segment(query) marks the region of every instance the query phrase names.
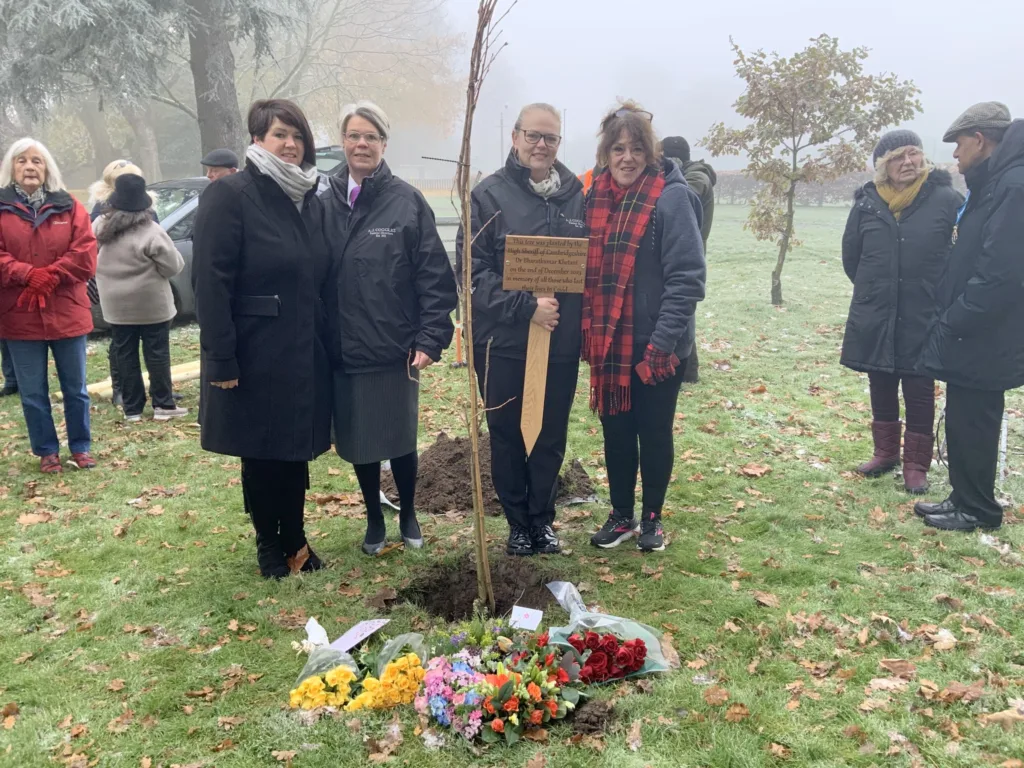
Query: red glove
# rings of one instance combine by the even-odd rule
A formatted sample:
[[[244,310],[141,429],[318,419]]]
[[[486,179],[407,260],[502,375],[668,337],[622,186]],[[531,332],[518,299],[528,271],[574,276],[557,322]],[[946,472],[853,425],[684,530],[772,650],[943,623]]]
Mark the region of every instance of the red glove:
[[[46,307],[46,303],[45,296],[29,286],[24,289],[20,295],[16,303],[16,307],[20,309],[27,307],[29,311],[35,311]]]
[[[680,362],[675,353],[665,353],[648,344],[644,354],[644,359],[636,366],[635,370],[645,385],[652,385],[663,382],[676,374],[676,369]]]
[[[53,292],[59,283],[59,279],[55,273],[49,268],[43,268],[39,269],[34,269],[30,271],[27,281],[28,286],[40,295],[47,296]]]

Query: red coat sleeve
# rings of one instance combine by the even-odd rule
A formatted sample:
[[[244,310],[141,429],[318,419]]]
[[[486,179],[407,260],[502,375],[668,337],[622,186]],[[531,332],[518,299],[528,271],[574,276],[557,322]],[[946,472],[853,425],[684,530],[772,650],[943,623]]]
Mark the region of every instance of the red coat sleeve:
[[[15,257],[9,250],[11,246],[7,244],[3,229],[0,225],[0,287],[13,287],[27,285],[28,276],[32,269],[32,265]]]
[[[51,266],[62,284],[84,283],[95,275],[97,260],[97,244],[86,209],[76,200],[71,211],[72,219],[71,225],[72,229],[70,243],[67,251],[54,262]]]

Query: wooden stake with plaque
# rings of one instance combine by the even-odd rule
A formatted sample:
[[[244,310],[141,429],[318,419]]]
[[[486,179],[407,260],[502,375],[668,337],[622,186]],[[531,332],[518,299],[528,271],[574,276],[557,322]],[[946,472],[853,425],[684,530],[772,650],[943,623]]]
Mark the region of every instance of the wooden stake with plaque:
[[[538,298],[553,298],[555,293],[583,293],[585,284],[588,242],[586,238],[566,238],[508,235],[506,239],[503,289],[528,291]],[[522,406],[521,428],[528,456],[532,451],[542,428],[551,333],[535,323],[530,322]]]

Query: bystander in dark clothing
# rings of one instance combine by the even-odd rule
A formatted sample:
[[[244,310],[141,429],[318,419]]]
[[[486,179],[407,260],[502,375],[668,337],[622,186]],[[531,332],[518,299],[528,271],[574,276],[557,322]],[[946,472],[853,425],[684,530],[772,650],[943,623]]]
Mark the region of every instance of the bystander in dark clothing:
[[[937,315],[935,289],[948,263],[952,231],[963,197],[953,189],[949,172],[932,167],[923,154],[920,137],[905,129],[885,134],[874,154],[876,178],[857,191],[842,242],[843,267],[854,286],[840,362],[850,369],[869,374],[874,455],[857,470],[867,477],[881,477],[899,466],[902,430],[899,396],[901,382],[906,406],[906,435],[903,441],[904,488],[912,494],[926,493],[934,445],[935,401],[933,379],[922,372],[919,358],[929,330]]]
[[[930,375],[947,383],[946,434],[952,495],[940,504],[918,504],[915,509],[928,525],[943,529],[969,531],[979,528],[998,528],[1002,521],[1002,508],[995,497],[998,452],[1005,391],[1024,385],[1024,153],[1024,120],[1011,120],[1009,110],[1002,104],[991,102],[971,106],[950,128],[943,140],[957,143],[956,156],[967,183],[968,197],[958,216],[949,264],[938,290],[939,315],[922,352],[922,368]]]
[[[709,238],[714,218],[715,198],[714,188],[717,183],[717,174],[709,163],[703,160],[695,161],[691,159],[691,150],[688,142],[683,137],[667,137],[662,143],[664,155],[677,162],[683,173],[686,182],[699,198],[702,212],[701,225],[701,235],[704,252],[706,257]],[[699,366],[698,347],[695,342],[692,352],[687,359],[683,377],[683,383],[699,383]]]

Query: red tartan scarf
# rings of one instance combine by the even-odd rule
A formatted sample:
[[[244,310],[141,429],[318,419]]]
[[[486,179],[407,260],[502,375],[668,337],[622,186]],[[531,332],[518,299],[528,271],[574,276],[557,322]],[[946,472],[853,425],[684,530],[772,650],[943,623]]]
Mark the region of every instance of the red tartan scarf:
[[[582,357],[591,365],[591,388],[590,407],[602,415],[613,415],[631,410],[630,389],[634,335],[633,330],[633,298],[632,283],[637,251],[665,184],[664,174],[648,167],[628,190],[623,191],[614,184],[610,171],[605,170],[594,182],[587,208],[587,223],[590,233],[582,321],[583,340]]]

